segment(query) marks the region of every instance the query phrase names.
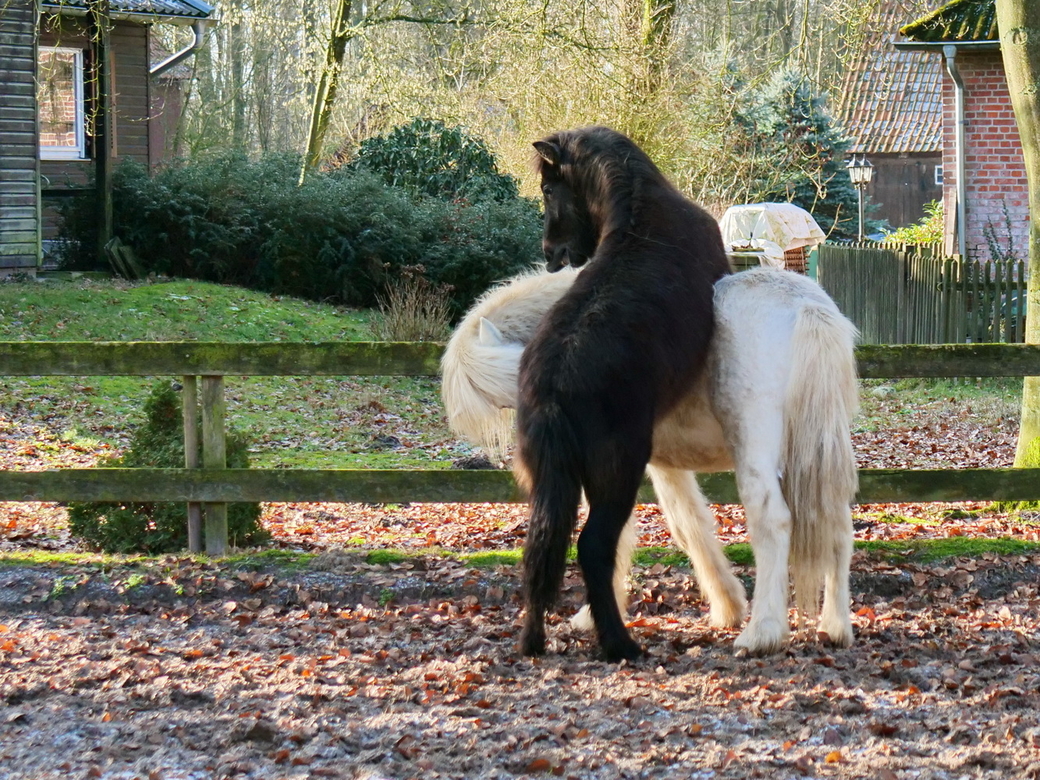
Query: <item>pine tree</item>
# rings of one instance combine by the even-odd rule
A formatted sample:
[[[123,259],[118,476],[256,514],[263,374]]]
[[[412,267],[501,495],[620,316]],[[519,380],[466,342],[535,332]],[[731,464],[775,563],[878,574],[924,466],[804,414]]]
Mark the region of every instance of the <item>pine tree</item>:
[[[791,202],[809,211],[829,238],[855,238],[858,231],[858,196],[845,167],[845,159],[850,143],[838,130],[827,110],[825,97],[814,92],[809,82],[794,71],[786,71],[779,74],[767,88],[766,102],[772,106],[772,127],[760,125],[760,131],[764,131],[786,156],[782,169],[787,172],[786,180],[768,194],[770,200]]]

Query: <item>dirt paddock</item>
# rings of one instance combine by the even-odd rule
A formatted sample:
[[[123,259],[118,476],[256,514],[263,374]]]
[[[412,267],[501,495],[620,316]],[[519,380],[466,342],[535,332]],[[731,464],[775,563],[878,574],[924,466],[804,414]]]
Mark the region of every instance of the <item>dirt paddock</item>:
[[[142,573],[15,566],[0,572],[0,778],[140,778],[169,780],[215,778],[687,778],[1040,778],[1039,558],[1021,556],[902,566],[856,554],[853,583],[857,644],[849,650],[828,649],[806,630],[785,653],[762,659],[734,657],[732,632],[706,628],[705,608],[687,571],[658,565],[638,572],[632,625],[650,654],[632,666],[597,661],[594,645],[559,618],[550,622],[550,654],[539,660],[521,659],[514,650],[520,617],[515,566],[481,571],[441,560],[369,566],[358,556],[330,550],[302,570],[237,571],[174,557]],[[578,581],[571,572],[561,616],[577,607]]]

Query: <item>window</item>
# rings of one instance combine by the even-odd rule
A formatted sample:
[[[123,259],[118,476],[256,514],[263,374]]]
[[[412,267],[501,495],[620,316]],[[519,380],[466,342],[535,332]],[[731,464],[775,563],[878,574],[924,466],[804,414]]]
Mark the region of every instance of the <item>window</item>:
[[[934,172],[934,181],[935,185],[939,186],[943,185],[943,165],[936,165]]]
[[[84,118],[83,52],[77,49],[40,46],[38,56],[38,97],[40,158],[45,159],[81,159],[86,157]]]

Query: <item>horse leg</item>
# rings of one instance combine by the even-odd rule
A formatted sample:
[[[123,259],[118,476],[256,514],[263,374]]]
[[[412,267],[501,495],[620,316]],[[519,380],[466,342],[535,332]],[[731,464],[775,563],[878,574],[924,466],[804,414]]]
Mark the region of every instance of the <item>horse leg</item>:
[[[736,641],[736,647],[745,649],[754,654],[764,654],[778,651],[787,641],[789,634],[789,561],[792,526],[792,515],[783,495],[779,474],[783,437],[783,417],[779,414],[758,414],[737,420],[734,453],[735,471],[739,493],[744,505],[749,538],[755,558],[756,574],[750,621]]]
[[[824,597],[817,630],[826,634],[830,643],[842,647],[851,646],[853,639],[853,629],[850,617],[850,607],[849,573],[853,549],[853,538],[851,534],[844,534],[835,539],[838,549],[833,550],[825,573],[824,584]],[[843,525],[851,526],[851,508],[847,505],[843,505],[840,510],[843,514],[841,521]]]
[[[637,544],[637,521],[633,515],[626,524],[621,534],[616,553],[613,583],[614,594],[622,619],[628,613],[628,574],[632,564],[632,556]],[[574,629],[582,631],[594,631],[595,625],[589,604],[585,604],[570,620],[571,625]]]
[[[621,617],[613,585],[619,541],[633,509],[649,452],[649,441],[644,449],[646,456],[640,462],[638,455],[640,448],[625,441],[610,444],[601,452],[590,451],[585,484],[586,494],[590,504],[589,517],[578,539],[578,559],[586,584],[589,606],[597,631],[599,642],[608,661],[633,660],[642,655],[642,649],[630,636]],[[611,464],[614,468],[605,468],[603,464]]]
[[[734,574],[717,538],[715,518],[700,489],[693,472],[687,470],[651,465],[648,470],[668,528],[674,540],[689,557],[702,594],[710,606],[709,625],[720,628],[735,627],[743,621],[747,606],[744,586]]]

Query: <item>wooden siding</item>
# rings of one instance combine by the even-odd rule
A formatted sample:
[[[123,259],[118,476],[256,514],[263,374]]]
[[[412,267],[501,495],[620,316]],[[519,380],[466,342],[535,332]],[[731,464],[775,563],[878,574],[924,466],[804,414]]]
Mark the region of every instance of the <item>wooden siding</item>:
[[[112,103],[115,116],[111,149],[113,165],[118,165],[121,160],[129,158],[146,165],[150,163],[148,122],[149,114],[149,91],[148,26],[136,23],[115,21],[111,33],[113,94]],[[43,160],[41,164],[45,190],[87,186],[94,163],[93,159],[78,160]],[[62,19],[60,24],[50,23],[41,33],[39,45],[89,48],[85,31],[77,19]],[[55,198],[47,198],[45,193],[45,207],[43,217],[43,235],[46,240],[56,238],[59,226]],[[91,91],[88,84],[85,96],[89,103]],[[88,149],[92,158],[91,141],[88,135]]]
[[[881,154],[868,156],[875,169],[872,182],[866,187],[866,193],[876,208],[868,213],[870,219],[885,219],[893,229],[919,222],[925,215],[924,205],[932,201],[942,200],[943,186],[935,183],[935,168],[942,164],[942,155],[938,153],[926,155],[893,155]]]
[[[39,212],[35,77],[35,0],[5,0],[0,6],[0,92],[3,96],[3,105],[0,109],[0,274],[21,270],[35,269],[39,262],[40,222]]]

